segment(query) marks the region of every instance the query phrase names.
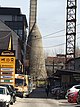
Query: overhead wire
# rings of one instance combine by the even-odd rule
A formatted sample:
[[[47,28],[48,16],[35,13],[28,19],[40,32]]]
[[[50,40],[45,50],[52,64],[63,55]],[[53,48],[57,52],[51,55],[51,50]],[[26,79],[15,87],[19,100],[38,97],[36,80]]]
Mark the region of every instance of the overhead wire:
[[[61,43],[61,44],[50,46],[46,47],[34,46],[37,48],[49,48],[61,46],[67,44],[65,43]],[[32,48],[29,44],[28,46]],[[80,39],[80,37],[76,38],[79,39]],[[80,32],[79,31],[79,33],[80,33]]]
[[[58,36],[54,36],[54,37],[48,37],[48,36],[53,35],[61,32],[64,31],[65,29],[60,30],[47,35],[49,35],[43,36],[44,39],[47,39],[48,38],[49,39],[49,38],[57,38],[57,37],[62,37],[66,35],[58,35]],[[49,47],[37,47],[37,48],[51,48],[51,47],[57,47],[66,44],[66,43],[61,43],[62,44],[54,45],[54,46],[49,46]],[[10,35],[11,32],[7,35],[5,37],[1,37],[0,39],[4,39],[7,38]],[[80,23],[76,25],[79,26],[80,25]],[[80,37],[77,38],[77,39],[80,39]],[[30,48],[31,46],[28,45]],[[80,32],[77,32],[77,33],[80,33]],[[40,38],[37,38],[37,39],[40,39]],[[47,37],[47,38],[44,37]],[[42,38],[42,37],[41,38]]]
[[[10,32],[5,36],[0,38],[0,40],[7,38],[9,35],[10,37],[11,32]]]
[[[35,39],[40,39],[44,38],[42,39],[53,38],[62,37],[66,35],[60,35],[52,37],[49,36],[52,35],[65,31],[65,29],[61,29],[61,30],[51,33],[42,37],[40,37]],[[4,37],[1,37],[0,39],[4,39],[8,37],[11,32],[9,34]],[[76,25],[79,26],[80,24],[80,23],[78,24]],[[80,32],[79,31],[79,33],[80,33]],[[45,38],[46,37],[48,38]],[[33,40],[34,40],[34,39],[33,38]]]
[[[46,39],[53,38],[62,37],[66,35],[60,35],[52,37],[50,36],[64,31],[66,30],[64,29],[60,29],[62,30],[59,30],[55,32],[48,34],[44,36],[39,37],[31,40],[32,42],[32,40],[41,39]],[[79,22],[76,26],[79,26],[80,24]]]

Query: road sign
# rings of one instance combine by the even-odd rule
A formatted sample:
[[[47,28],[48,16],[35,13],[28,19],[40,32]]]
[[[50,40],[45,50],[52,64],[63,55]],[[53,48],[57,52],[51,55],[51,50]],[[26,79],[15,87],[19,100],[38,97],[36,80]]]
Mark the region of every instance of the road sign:
[[[1,68],[1,71],[14,71],[14,68]]]
[[[13,76],[1,76],[1,78],[13,78]]]

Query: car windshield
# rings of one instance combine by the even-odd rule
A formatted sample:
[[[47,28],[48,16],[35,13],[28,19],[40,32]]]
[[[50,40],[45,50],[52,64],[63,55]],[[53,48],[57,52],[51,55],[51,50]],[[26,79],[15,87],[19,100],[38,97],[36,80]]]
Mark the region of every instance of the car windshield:
[[[12,91],[9,86],[10,85],[0,84],[0,86],[8,87],[7,88],[10,93]]]
[[[80,89],[80,86],[75,86],[76,89]]]
[[[0,94],[5,94],[5,92],[4,88],[0,88]]]

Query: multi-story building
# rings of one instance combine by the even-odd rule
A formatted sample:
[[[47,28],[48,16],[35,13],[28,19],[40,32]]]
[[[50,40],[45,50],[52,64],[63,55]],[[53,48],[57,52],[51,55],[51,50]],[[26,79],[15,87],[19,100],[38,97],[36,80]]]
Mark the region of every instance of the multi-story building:
[[[23,66],[26,59],[26,42],[27,34],[27,30],[26,30],[28,26],[27,23],[26,15],[22,14],[20,8],[16,8],[4,7],[0,7],[0,18],[1,22],[5,24],[7,27],[7,28],[11,28],[9,29],[13,30],[14,34],[15,32],[18,38],[17,42],[18,40],[18,45],[15,45],[15,47],[15,49],[13,45],[13,50],[14,50],[19,53],[15,54],[17,55],[16,58],[16,59],[21,61],[23,64]],[[12,37],[12,39],[14,44],[17,44],[16,43],[15,39],[13,39],[14,38],[15,38],[17,37],[13,37],[14,35]],[[3,44],[0,48],[3,49],[3,47],[4,49]],[[6,50],[7,46],[6,48],[7,44],[5,47]],[[7,38],[6,41],[8,42],[10,41],[7,41]],[[4,33],[6,31],[5,29]],[[8,33],[4,34],[7,35],[7,34]]]
[[[65,67],[65,55],[59,54],[58,56],[58,53],[55,57],[49,56],[46,58],[46,69],[49,77],[53,75],[56,71],[57,69],[61,69]]]

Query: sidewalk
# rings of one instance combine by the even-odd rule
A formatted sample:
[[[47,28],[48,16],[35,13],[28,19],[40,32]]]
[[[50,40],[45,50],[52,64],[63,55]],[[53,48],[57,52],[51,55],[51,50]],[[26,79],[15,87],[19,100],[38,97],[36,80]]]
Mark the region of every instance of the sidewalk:
[[[68,101],[65,99],[61,99],[57,100],[59,104],[59,105],[63,105],[68,104]]]
[[[29,98],[36,98],[49,99],[53,99],[51,100],[55,102],[59,105],[63,104],[61,105],[63,105],[67,103],[68,103],[66,99],[57,99],[53,98],[52,94],[49,93],[49,94],[48,98],[47,95],[45,91],[46,90],[42,88],[38,88],[36,89],[30,94]]]
[[[80,104],[74,103],[70,103],[65,99],[59,99],[61,100],[57,100],[58,105],[63,106],[71,106],[76,107],[80,107]]]

